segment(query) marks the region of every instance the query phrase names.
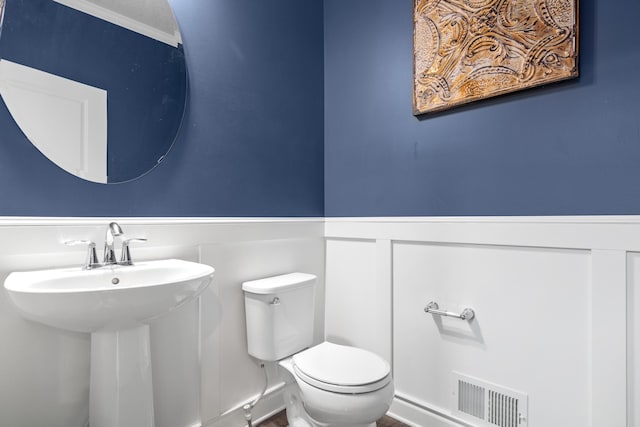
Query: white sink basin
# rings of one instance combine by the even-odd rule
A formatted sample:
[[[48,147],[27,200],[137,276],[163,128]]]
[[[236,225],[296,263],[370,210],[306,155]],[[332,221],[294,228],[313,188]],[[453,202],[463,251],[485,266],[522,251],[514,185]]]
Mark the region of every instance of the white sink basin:
[[[66,330],[91,333],[90,418],[90,427],[154,427],[154,419],[149,322],[195,298],[206,289],[212,280],[214,269],[208,265],[172,259],[136,263],[130,266],[115,266],[83,271],[81,267],[10,273],[4,285],[12,301],[25,318]]]
[[[58,328],[80,332],[94,332],[100,330],[121,330],[145,324],[191,300],[201,293],[211,282],[214,269],[207,265],[174,259],[135,263],[131,266],[116,266],[82,271],[80,267],[11,273],[6,279],[5,286],[14,304],[26,318]]]

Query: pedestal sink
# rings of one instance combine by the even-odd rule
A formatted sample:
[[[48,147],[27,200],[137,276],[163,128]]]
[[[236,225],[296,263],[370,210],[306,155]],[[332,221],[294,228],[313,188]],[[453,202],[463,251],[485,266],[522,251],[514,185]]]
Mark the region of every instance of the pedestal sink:
[[[154,427],[153,398],[148,325],[155,319],[196,298],[211,282],[215,270],[208,265],[172,259],[136,263],[130,266],[113,266],[84,271],[79,267],[10,273],[4,285],[12,301],[24,317],[34,321],[65,330],[91,333],[90,420],[90,427]]]

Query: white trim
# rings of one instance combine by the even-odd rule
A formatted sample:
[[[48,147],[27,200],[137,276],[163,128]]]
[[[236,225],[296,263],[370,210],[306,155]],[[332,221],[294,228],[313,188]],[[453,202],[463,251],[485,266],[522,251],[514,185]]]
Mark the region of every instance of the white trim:
[[[597,427],[606,425],[617,426],[627,426],[627,420],[627,274],[627,255],[625,251],[613,251],[593,250],[591,258],[591,311],[590,315],[591,325],[590,359],[591,365],[591,388],[590,393],[591,427]]]
[[[259,405],[253,408],[252,413],[252,423],[258,425],[265,420],[284,410],[284,399],[283,395],[284,383],[280,383],[269,388],[260,400]],[[243,406],[255,400],[256,395],[250,401],[242,402],[221,414],[218,417],[208,420],[202,422],[201,427],[222,427],[230,425],[234,421],[244,419],[244,415]]]
[[[66,217],[36,216],[0,216],[0,225],[40,224],[45,225],[54,225],[60,223],[102,223],[106,221],[113,221],[135,223],[241,223],[296,222],[322,222],[331,227],[335,224],[381,223],[404,224],[439,224],[452,223],[456,224],[477,223],[483,224],[490,223],[527,224],[565,224],[569,223],[590,224],[619,224],[640,225],[640,215],[630,215],[628,216],[596,216],[536,217],[514,217],[510,216],[500,217],[347,217],[343,218],[327,217],[262,217],[258,216],[216,217],[200,216],[192,217],[164,217],[160,216],[138,217],[120,217],[114,216],[78,217],[70,216]],[[374,233],[364,239],[375,239],[374,235],[379,233]]]
[[[392,402],[388,415],[410,426],[421,427],[441,426],[462,427],[473,427],[473,425],[468,423],[463,420],[452,415],[447,411],[411,397],[407,397],[400,394],[396,394]]]
[[[325,220],[325,237],[330,238],[371,239],[388,239],[396,241],[418,241],[451,244],[470,244],[581,249],[594,249],[640,251],[640,216],[586,216],[584,217],[502,217],[418,218],[330,218]]]
[[[393,368],[393,295],[393,275],[392,271],[393,259],[393,248],[391,240],[378,239],[376,242],[376,265],[375,270],[376,284],[376,293],[384,297],[377,299],[377,304],[374,308],[379,318],[384,319],[386,323],[383,328],[378,331],[380,338],[387,340],[378,347],[386,352],[382,355],[389,363]]]
[[[115,221],[122,224],[147,224],[151,225],[162,224],[203,224],[270,223],[324,223],[324,219],[319,217],[287,218],[289,217],[54,217],[0,216],[0,227],[27,226],[46,226],[69,225],[100,225]]]
[[[445,222],[462,223],[572,223],[640,223],[640,215],[587,215],[581,216],[576,216],[465,216],[443,217],[436,216],[432,217],[416,216],[374,217],[325,217],[326,223],[335,223],[349,222],[366,223],[370,222],[379,223],[441,223]]]
[[[637,402],[640,397],[640,290],[640,286],[638,286],[638,273],[636,269],[637,263],[638,253],[628,253],[626,261],[627,267],[627,287],[626,291],[627,305],[627,403],[627,423],[628,427],[637,427],[640,423],[640,407]]]
[[[89,2],[85,0],[54,0],[56,2],[98,18],[138,33],[174,47],[182,43],[180,32],[176,29],[175,33],[168,33],[144,23]]]

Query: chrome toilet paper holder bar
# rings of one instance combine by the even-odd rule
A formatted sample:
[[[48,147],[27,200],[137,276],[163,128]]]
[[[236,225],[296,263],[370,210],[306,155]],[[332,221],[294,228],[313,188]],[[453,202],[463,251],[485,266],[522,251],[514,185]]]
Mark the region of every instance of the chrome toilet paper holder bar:
[[[425,312],[430,314],[443,316],[457,318],[464,320],[471,321],[475,316],[474,310],[470,308],[465,308],[460,314],[439,309],[439,305],[435,301],[431,301],[424,309]]]

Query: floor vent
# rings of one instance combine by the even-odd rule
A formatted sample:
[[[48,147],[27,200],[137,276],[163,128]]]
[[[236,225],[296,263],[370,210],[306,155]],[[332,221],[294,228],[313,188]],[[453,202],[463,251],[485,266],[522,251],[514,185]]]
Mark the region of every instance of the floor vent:
[[[453,414],[480,427],[528,427],[527,419],[528,399],[526,394],[454,372],[453,377]]]

